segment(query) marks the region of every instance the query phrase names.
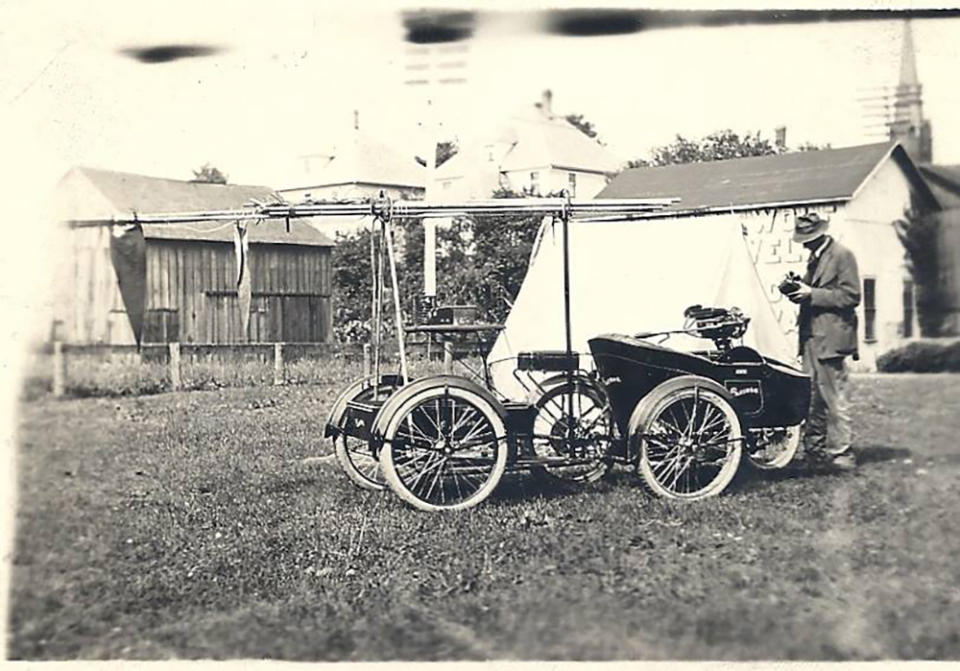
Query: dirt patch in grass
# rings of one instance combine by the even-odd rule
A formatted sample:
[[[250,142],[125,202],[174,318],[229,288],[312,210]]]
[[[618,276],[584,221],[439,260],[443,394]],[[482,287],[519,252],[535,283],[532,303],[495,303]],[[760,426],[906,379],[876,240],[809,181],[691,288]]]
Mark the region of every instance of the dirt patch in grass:
[[[674,505],[645,494],[632,474],[622,471],[584,491],[559,492],[525,478],[511,477],[483,507],[455,515],[425,515],[405,507],[390,494],[359,491],[330,463],[303,461],[331,451],[321,434],[325,413],[340,387],[332,384],[205,391],[116,399],[42,400],[23,406],[18,457],[19,498],[10,615],[10,656],[19,659],[271,658],[297,660],[482,659],[955,659],[960,657],[960,525],[955,512],[960,489],[959,418],[960,376],[872,376],[855,378],[855,419],[865,465],[857,475],[793,475],[749,480],[729,495],[690,505]]]

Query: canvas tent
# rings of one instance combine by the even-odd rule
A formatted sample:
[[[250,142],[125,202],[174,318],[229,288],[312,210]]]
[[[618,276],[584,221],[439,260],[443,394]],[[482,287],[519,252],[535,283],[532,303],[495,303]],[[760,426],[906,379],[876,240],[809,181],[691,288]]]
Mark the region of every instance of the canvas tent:
[[[752,318],[743,342],[768,356],[790,363],[796,360],[796,346],[782,331],[758,277],[738,220],[733,214],[706,218],[656,219],[625,221],[572,221],[569,226],[572,337],[574,352],[589,353],[588,339],[605,333],[634,334],[639,332],[678,329],[683,325],[683,309],[694,304],[739,308]],[[564,350],[563,268],[561,224],[547,221],[542,228],[526,276],[504,327],[488,357],[495,388],[509,399],[524,401],[526,392],[513,376],[519,351]],[[685,351],[710,349],[711,342],[685,335],[674,335],[661,344]],[[590,368],[589,357],[581,357],[581,365]]]

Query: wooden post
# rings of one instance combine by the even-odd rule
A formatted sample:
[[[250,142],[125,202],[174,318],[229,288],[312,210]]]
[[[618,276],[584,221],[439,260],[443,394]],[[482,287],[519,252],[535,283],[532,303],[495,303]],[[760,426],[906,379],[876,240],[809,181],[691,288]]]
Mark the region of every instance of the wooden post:
[[[274,357],[273,380],[273,384],[278,386],[284,384],[283,343],[277,342],[274,345]]]
[[[372,375],[371,370],[371,343],[363,343],[363,376],[366,377]]]
[[[169,357],[170,379],[171,389],[175,391],[181,389],[182,385],[181,368],[181,351],[179,342],[169,342]]]
[[[66,369],[63,353],[63,343],[59,341],[54,341],[53,346],[53,378],[52,389],[54,397],[61,397],[65,395]]]
[[[453,370],[453,343],[449,340],[443,340],[443,369],[445,374],[452,374]]]

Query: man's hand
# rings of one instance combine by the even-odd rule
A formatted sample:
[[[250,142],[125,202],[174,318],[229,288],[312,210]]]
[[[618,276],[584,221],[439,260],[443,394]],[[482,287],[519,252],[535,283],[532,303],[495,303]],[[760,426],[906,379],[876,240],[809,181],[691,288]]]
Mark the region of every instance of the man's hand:
[[[793,292],[787,295],[788,299],[795,303],[800,303],[806,300],[808,300],[812,292],[812,290],[810,286],[802,282],[798,282],[798,288]]]

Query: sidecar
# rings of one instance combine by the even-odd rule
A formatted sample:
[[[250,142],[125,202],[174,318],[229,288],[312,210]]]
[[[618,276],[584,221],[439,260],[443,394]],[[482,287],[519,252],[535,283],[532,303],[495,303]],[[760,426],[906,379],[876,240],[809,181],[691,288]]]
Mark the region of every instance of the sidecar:
[[[681,352],[632,336],[612,334],[594,338],[588,342],[601,383],[605,387],[616,426],[627,439],[626,452],[639,458],[638,467],[655,493],[672,498],[697,499],[718,493],[732,481],[744,453],[759,468],[781,468],[791,460],[799,443],[799,426],[806,418],[810,395],[810,378],[786,363],[764,357],[751,347],[739,346],[700,352]]]

